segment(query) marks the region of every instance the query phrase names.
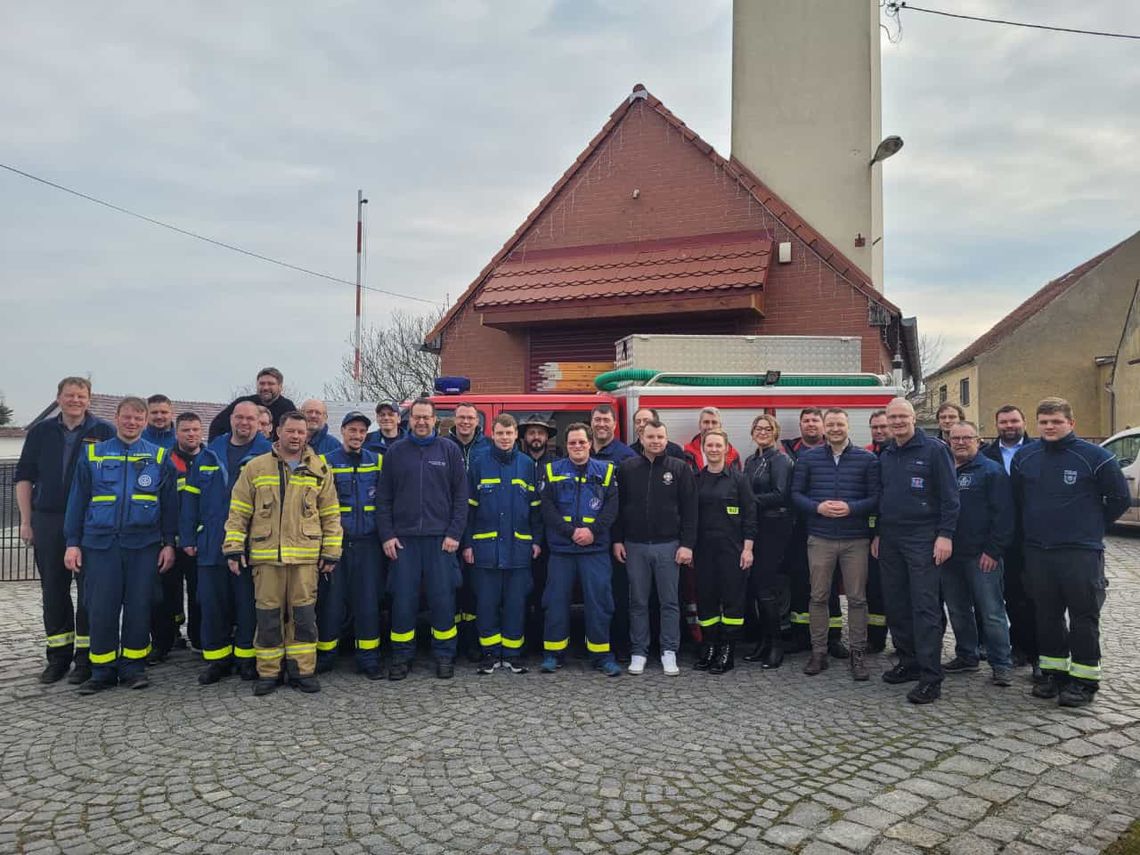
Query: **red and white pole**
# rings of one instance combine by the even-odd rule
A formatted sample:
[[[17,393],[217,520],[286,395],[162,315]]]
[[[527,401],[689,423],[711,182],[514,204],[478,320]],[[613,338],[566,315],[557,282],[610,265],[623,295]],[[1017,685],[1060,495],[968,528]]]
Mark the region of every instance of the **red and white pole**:
[[[356,386],[356,402],[361,401],[363,397],[362,382],[361,341],[362,329],[362,280],[363,224],[362,219],[363,205],[367,203],[362,190],[358,190],[357,218],[356,231],[356,286],[353,376]]]

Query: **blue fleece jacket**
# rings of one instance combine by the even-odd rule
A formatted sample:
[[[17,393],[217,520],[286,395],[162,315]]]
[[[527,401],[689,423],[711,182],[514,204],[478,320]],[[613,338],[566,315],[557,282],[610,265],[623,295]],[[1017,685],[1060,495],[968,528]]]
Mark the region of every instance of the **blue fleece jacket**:
[[[877,524],[880,529],[935,529],[938,536],[953,538],[957,526],[960,504],[952,456],[944,443],[928,435],[919,427],[909,441],[900,447],[894,440],[879,455],[882,490]]]
[[[385,456],[376,494],[376,521],[382,543],[394,537],[415,536],[448,537],[460,541],[466,524],[468,503],[467,479],[462,452],[456,443],[436,435],[423,440],[411,436],[390,446]]]
[[[1014,509],[1010,482],[1002,465],[979,453],[970,462],[957,466],[956,471],[960,502],[960,513],[953,541],[955,556],[977,556],[984,553],[994,559],[1001,558],[1014,538]]]

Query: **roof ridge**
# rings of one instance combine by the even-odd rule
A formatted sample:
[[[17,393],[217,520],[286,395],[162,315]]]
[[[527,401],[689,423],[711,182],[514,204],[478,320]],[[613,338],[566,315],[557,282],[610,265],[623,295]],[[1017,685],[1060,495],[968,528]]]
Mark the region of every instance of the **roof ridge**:
[[[1046,283],[1034,292],[953,357],[928,375],[932,377],[945,371],[960,367],[968,363],[997,346],[1001,340],[1068,291],[1086,276],[1094,270],[1126,242],[1130,236]]]

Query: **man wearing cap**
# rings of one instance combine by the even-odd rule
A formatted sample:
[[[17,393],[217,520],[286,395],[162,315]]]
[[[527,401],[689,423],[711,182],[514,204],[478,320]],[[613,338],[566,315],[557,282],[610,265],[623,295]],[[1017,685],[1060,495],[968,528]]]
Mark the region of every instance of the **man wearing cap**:
[[[363,447],[371,422],[362,412],[352,410],[341,421],[342,448],[321,455],[333,476],[338,496],[341,524],[344,533],[343,550],[339,566],[334,573],[322,575],[318,583],[317,616],[318,625],[317,672],[327,672],[334,667],[338,640],[347,617],[352,614],[358,670],[370,680],[382,679],[379,657],[380,633],[380,606],[383,588],[384,568],[376,522],[375,496],[383,459]]]
[[[406,433],[400,426],[400,413],[398,404],[393,401],[382,401],[377,404],[375,411],[378,429],[368,434],[364,445],[365,449],[376,453],[382,456],[392,444],[405,437]]]

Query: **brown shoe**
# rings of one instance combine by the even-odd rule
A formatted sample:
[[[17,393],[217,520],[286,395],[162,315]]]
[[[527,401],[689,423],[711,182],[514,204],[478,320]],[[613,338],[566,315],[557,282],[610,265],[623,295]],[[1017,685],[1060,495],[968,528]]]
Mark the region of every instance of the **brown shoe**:
[[[853,680],[858,681],[865,681],[869,680],[869,672],[866,665],[864,650],[852,649],[849,661],[849,665]]]
[[[803,669],[803,673],[810,676],[819,675],[822,671],[827,669],[829,665],[826,652],[822,653],[817,653],[813,652]]]

